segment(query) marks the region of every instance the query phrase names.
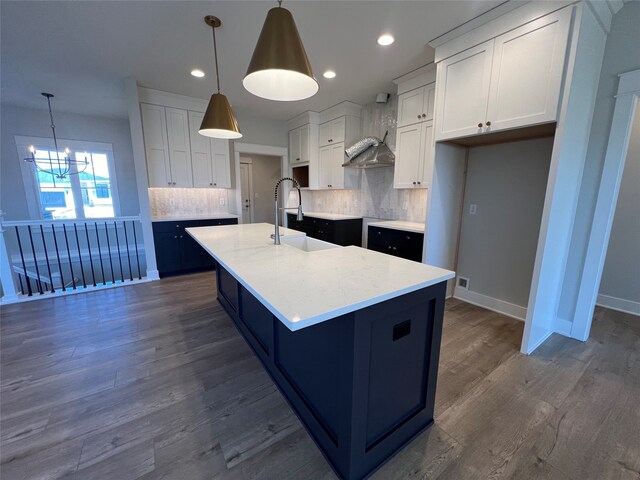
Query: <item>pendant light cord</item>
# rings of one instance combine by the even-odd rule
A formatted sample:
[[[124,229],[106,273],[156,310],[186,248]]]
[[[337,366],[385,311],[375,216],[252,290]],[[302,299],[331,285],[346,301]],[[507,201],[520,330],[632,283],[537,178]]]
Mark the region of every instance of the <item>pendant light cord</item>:
[[[278,7],[281,8],[282,0],[277,0],[278,2]]]
[[[215,31],[215,26],[212,27],[213,33],[214,57],[216,71],[217,89],[218,95],[220,92],[220,85],[219,72],[217,54],[216,40]]]

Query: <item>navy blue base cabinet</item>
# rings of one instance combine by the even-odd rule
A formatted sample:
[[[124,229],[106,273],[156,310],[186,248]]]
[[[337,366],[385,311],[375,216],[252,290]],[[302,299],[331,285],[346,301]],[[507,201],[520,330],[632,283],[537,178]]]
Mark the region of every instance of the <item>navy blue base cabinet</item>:
[[[421,432],[433,424],[433,419],[437,374],[443,321],[446,281],[294,332],[276,318],[224,268],[217,267],[218,298],[279,388],[339,477],[346,480],[365,479]]]
[[[362,226],[363,222],[361,218],[357,219],[329,220],[304,215],[303,221],[296,220],[296,215],[291,213],[287,213],[288,221],[288,228],[303,232],[308,236],[314,238],[338,245],[343,246],[351,246],[349,245],[361,246],[362,242]]]
[[[185,232],[185,228],[208,226],[229,225],[238,223],[237,218],[226,218],[222,219],[173,221],[164,221],[152,222],[157,265],[159,273],[161,277],[206,270],[212,270],[215,266],[215,261],[190,235]]]
[[[406,259],[421,262],[422,260],[424,234],[387,228],[368,226],[368,235],[367,248],[373,250]]]

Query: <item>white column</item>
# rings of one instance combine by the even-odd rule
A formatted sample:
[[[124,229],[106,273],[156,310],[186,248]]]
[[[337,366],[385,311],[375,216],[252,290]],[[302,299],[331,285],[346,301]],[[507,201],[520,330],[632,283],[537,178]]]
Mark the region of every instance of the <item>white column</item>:
[[[0,282],[2,286],[3,293],[2,300],[2,304],[12,303],[19,300],[18,293],[16,290],[11,263],[9,259],[9,253],[6,247],[5,236],[5,230],[0,222]],[[0,210],[0,219],[3,214]]]

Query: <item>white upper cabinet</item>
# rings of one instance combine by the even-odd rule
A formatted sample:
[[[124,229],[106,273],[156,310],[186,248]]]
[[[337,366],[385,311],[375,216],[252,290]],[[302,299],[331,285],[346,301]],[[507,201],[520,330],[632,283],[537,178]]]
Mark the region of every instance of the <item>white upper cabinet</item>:
[[[495,42],[488,108],[486,117],[490,131],[556,121],[571,14],[570,9],[565,9],[554,14],[548,15],[496,38]]]
[[[356,185],[350,182],[353,176],[358,174],[351,169],[347,169],[342,166],[345,161],[344,146],[343,142],[338,144],[320,147],[319,152],[318,187],[322,189],[326,188],[337,189],[352,188]]]
[[[396,135],[396,159],[394,169],[394,188],[428,188],[430,184],[432,168],[433,121],[427,121],[398,128]]]
[[[339,118],[322,124],[321,123],[319,131],[319,146],[323,146],[343,142],[345,141],[346,120],[344,116]]]
[[[300,158],[300,162],[310,162],[310,125],[308,124],[300,127],[300,152],[299,156]]]
[[[171,171],[169,163],[169,156],[167,134],[165,111],[164,107],[146,104],[141,104],[141,113],[143,125],[143,132],[147,165],[148,179],[150,187],[166,187],[171,186]]]
[[[423,121],[429,121],[433,120],[434,105],[435,83],[421,87],[399,95],[398,102],[398,127],[409,125]]]
[[[193,187],[207,187],[230,188],[229,144],[227,140],[207,137],[199,134],[198,130],[202,121],[204,114],[200,112],[188,111],[193,177]]]
[[[188,122],[188,114],[186,110],[171,108],[165,108],[166,113],[167,133],[169,152],[169,160],[171,167],[171,171],[172,185],[176,187],[193,187],[193,182],[189,131]]]
[[[301,128],[302,127],[289,131],[289,150],[290,164],[300,163],[302,161],[301,150]]]
[[[521,26],[493,39],[445,59],[438,63],[437,73],[436,124],[435,140],[444,140],[556,121],[572,9],[563,9]]]
[[[437,74],[436,125],[437,129],[436,140],[466,136],[483,132],[490,86],[492,55],[494,39],[484,43],[444,60],[438,64]]]

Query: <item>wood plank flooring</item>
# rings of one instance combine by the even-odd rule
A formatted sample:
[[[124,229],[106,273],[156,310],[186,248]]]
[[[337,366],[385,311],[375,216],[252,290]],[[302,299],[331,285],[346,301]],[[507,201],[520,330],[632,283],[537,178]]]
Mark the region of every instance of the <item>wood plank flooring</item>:
[[[214,273],[205,273],[98,292],[3,307],[1,312],[0,453],[2,479],[229,479],[336,479],[335,475],[216,300]],[[555,335],[530,358],[518,352],[523,323],[452,299],[447,302],[436,406],[436,423],[375,474],[373,479],[475,479],[640,480],[640,318],[598,308],[591,338],[586,344]]]

